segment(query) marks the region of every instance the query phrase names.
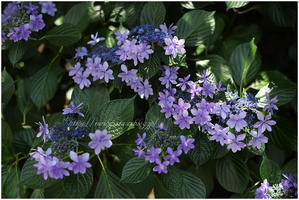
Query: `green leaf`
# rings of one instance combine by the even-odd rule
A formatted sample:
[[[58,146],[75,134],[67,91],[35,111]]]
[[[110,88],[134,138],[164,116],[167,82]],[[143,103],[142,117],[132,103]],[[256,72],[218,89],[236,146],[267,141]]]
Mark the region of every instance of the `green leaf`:
[[[180,2],[181,6],[187,9],[200,9],[212,4],[214,3],[212,2],[196,2],[188,1],[186,2]]]
[[[146,24],[150,25],[153,24],[157,26],[158,26],[163,23],[164,23],[165,16],[166,14],[166,10],[164,6],[163,2],[150,2],[145,4],[142,10],[140,18],[140,24]]]
[[[83,3],[79,3],[74,5],[66,14],[63,20],[64,23],[72,24],[77,26],[81,31],[82,32],[88,25],[93,14],[93,2],[85,2]]]
[[[241,44],[235,48],[230,58],[230,64],[232,71],[233,77],[236,82],[240,87],[241,88],[245,87],[250,81],[254,79],[259,69],[258,65],[254,64],[254,63],[256,56],[257,48],[255,44],[254,43],[254,37],[250,42]]]
[[[48,198],[82,198],[86,197],[90,190],[92,186],[93,182],[93,170],[90,168],[88,168],[85,174],[77,173],[79,174],[70,174],[70,176],[65,177],[56,184],[52,186],[45,189],[45,197]]]
[[[12,65],[14,65],[22,59],[25,53],[27,48],[26,49],[25,42],[23,41],[19,41],[21,42],[14,43],[9,49],[8,57],[10,62],[11,62]]]
[[[29,78],[21,80],[17,83],[18,88],[17,93],[17,100],[18,108],[19,108],[21,112],[25,114],[29,112],[29,111],[33,106],[33,104],[30,97],[30,91],[29,91],[31,87],[31,82]]]
[[[161,181],[163,185],[169,194],[170,194],[174,197],[178,196],[181,190],[183,183],[183,177],[180,169],[172,166],[168,168],[168,173],[166,174],[162,174],[160,175],[161,179]]]
[[[284,165],[282,169],[282,173],[285,174],[292,174],[295,179],[297,179],[297,168],[298,170],[297,163],[298,163],[296,158],[295,158],[291,160]]]
[[[276,184],[280,182],[281,178],[281,171],[279,166],[273,161],[265,157],[264,156],[261,164],[260,167],[260,175],[262,180],[267,179],[270,185]]]
[[[117,138],[125,132],[129,126],[128,123],[132,122],[134,115],[134,103],[135,95],[133,98],[127,99],[117,99],[109,102],[105,104],[104,105],[101,110],[99,118],[103,124],[103,128],[105,128],[108,132],[108,133],[113,135],[112,138],[113,139]]]
[[[124,8],[125,6],[126,19],[125,21],[129,28],[133,28],[138,25],[139,25],[140,21],[141,11],[142,13],[143,8],[145,3],[143,2],[134,2],[136,3],[125,4]]]
[[[1,122],[2,123],[1,130],[2,148],[2,163],[6,163],[13,159],[14,159],[13,150],[13,134],[11,129],[8,123],[2,119]]]
[[[33,103],[39,108],[43,106],[50,100],[54,97],[58,84],[58,77],[56,73],[54,68],[50,66],[46,66],[34,74],[31,78],[31,92],[30,96]]]
[[[12,166],[10,166],[5,173],[5,177],[3,181],[2,182],[2,198],[21,198],[21,193],[19,184],[19,180],[20,172],[16,165]],[[3,166],[2,169],[3,171]],[[3,174],[2,175],[3,177]]]
[[[107,169],[106,170],[109,182],[106,180],[104,172],[102,172],[98,183],[96,187],[94,198],[112,198],[110,192],[108,185],[110,185],[113,194],[113,198],[135,198],[135,196],[133,192],[129,189],[126,184],[121,183],[119,177],[117,177],[114,173]]]
[[[134,193],[136,198],[148,198],[148,197],[152,191],[154,187],[154,176],[155,175],[151,174],[143,181],[135,184],[127,184]]]
[[[147,178],[151,171],[151,166],[149,162],[143,158],[140,158],[136,157],[131,159],[124,165],[122,172],[121,182],[130,183],[138,183],[143,181]]]
[[[225,2],[227,7],[226,11],[227,9],[227,11],[232,8],[240,8],[248,4],[250,2],[244,1],[228,1],[226,2]]]
[[[249,172],[247,167],[243,161],[236,156],[234,155],[228,155],[216,161],[216,177],[221,186],[228,191],[236,193],[243,193],[247,187],[249,180]]]
[[[21,130],[17,132],[14,136],[14,145],[18,150],[22,152],[26,152],[27,153],[30,149],[33,143],[34,139],[36,135],[35,131],[31,128],[22,128]]]
[[[154,76],[159,70],[161,64],[159,59],[155,54],[151,54],[153,55],[150,55],[149,60],[145,60],[144,63],[140,63],[139,66],[139,70],[143,79],[148,79]]]
[[[205,134],[201,134],[199,138],[196,138],[195,144],[195,148],[194,149],[190,151],[189,156],[196,166],[198,166],[202,165],[212,158],[213,150],[213,146],[210,144],[212,144]]]
[[[81,39],[81,35],[80,31],[76,25],[70,24],[65,23],[61,25],[56,27],[55,27],[48,32],[44,37],[51,43],[58,46],[67,46],[73,44],[77,42]]]
[[[11,76],[6,70],[5,67],[2,73],[2,81],[1,79],[2,87],[2,93],[1,91],[2,97],[2,106],[3,104],[6,105],[8,103],[14,92],[15,88],[14,81]]]
[[[185,39],[185,44],[187,47],[190,46],[197,46],[201,44],[207,43],[209,39],[214,32],[215,28],[215,24],[214,13],[216,12],[210,12],[202,10],[195,10],[188,12],[185,14],[178,20],[177,25],[178,27],[176,31],[176,35],[181,39],[181,38]]]
[[[201,180],[201,179],[193,175],[192,174],[182,170],[180,170],[180,172],[182,175],[182,179],[183,179],[181,188],[179,194],[175,197],[178,198],[185,198],[183,199],[193,198],[202,199],[206,197],[206,189],[204,184]]]
[[[35,189],[40,189],[49,187],[53,185],[58,182],[54,179],[49,178],[46,180],[44,180],[43,175],[37,175],[37,168],[33,166],[37,162],[33,160],[29,160],[29,158],[25,163],[22,169],[20,178],[20,182],[21,186],[23,184],[30,188]]]

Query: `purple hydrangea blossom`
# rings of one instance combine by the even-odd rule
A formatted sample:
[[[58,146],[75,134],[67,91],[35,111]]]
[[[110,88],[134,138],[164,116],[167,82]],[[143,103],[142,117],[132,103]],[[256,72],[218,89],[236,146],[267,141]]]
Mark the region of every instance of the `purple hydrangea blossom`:
[[[216,89],[220,92],[222,92],[226,91],[226,88],[221,88],[221,83],[222,85],[221,81],[219,81]]]
[[[210,138],[210,140],[217,140],[215,141],[220,142],[221,146],[222,146],[227,143],[226,142],[228,137],[227,138],[227,134],[229,130],[229,128],[228,127],[224,128],[217,124],[215,124],[214,129],[211,129],[208,131],[210,135],[213,135]]]
[[[34,15],[30,15],[30,21],[29,23],[30,29],[35,31],[36,32],[37,32],[42,29],[44,29],[42,28],[46,25],[45,24],[42,18],[42,14],[36,16]]]
[[[231,111],[230,110],[231,106],[229,104],[228,106],[226,102],[225,101],[222,105],[216,104],[215,105],[214,110],[213,108],[213,113],[215,113],[217,115],[222,117],[222,119],[226,119],[228,115],[229,115]]]
[[[173,105],[174,100],[175,102],[175,97],[173,95],[172,96],[168,90],[164,90],[163,92],[159,92],[159,96],[158,98],[159,102],[158,105],[159,105],[163,108],[165,106],[169,105],[169,104]]]
[[[181,88],[182,91],[185,91],[186,88],[189,83],[189,81],[188,81],[190,77],[190,73],[189,75],[183,78],[181,78],[177,79],[181,82],[176,85],[176,86]]]
[[[129,84],[132,90],[133,88],[134,92],[137,92],[141,89],[139,88],[144,88],[143,84],[142,83],[142,79],[141,77],[137,77],[139,78],[135,78],[134,80],[131,80],[131,82],[127,83],[128,86]],[[133,70],[132,68],[131,72]]]
[[[233,134],[229,132],[228,131],[227,141],[226,139],[226,144],[228,144],[227,149],[231,149],[233,153],[234,152],[239,151],[243,148],[247,146],[242,142],[241,141],[245,139],[246,135],[246,134],[237,135],[237,137]]]
[[[89,76],[91,74],[93,77],[93,81],[95,81],[99,79],[100,79],[100,74],[101,58],[99,57],[95,57],[94,59],[92,58],[87,58],[86,67],[87,67],[84,72],[84,75]]]
[[[133,149],[133,150],[135,154],[136,155],[140,158],[144,158],[145,157],[145,153],[142,148],[141,146],[137,146],[137,149]]]
[[[49,132],[48,125],[45,121],[44,115],[43,117],[42,115],[43,123],[45,124],[43,124],[40,122],[39,122],[35,124],[39,125],[39,129],[40,129],[36,137],[39,137],[43,135],[43,140],[45,143],[49,135]]]
[[[208,102],[203,98],[200,103],[198,103],[196,104],[197,108],[204,110],[205,110],[210,113],[214,113],[213,112],[215,105],[213,102]]]
[[[75,173],[74,174],[82,173],[80,174],[85,174],[86,170],[86,168],[90,168],[91,166],[92,165],[88,162],[89,158],[89,153],[85,153],[81,155],[77,155],[77,153],[73,151],[70,151],[70,157],[73,162],[69,165],[69,170],[71,170]]]
[[[127,30],[124,31],[124,33],[121,33],[120,30],[116,31],[115,33],[117,41],[117,45],[119,46],[123,44],[124,41],[128,39],[129,31]]]
[[[39,162],[42,159],[40,158],[48,157],[50,154],[51,156],[52,150],[51,148],[46,149],[48,150],[46,151],[42,151],[44,150],[40,147],[38,147],[37,150],[31,153],[30,152],[30,157],[31,161],[33,159]]]
[[[204,82],[202,89],[202,95],[206,97],[209,96],[211,98],[213,98],[213,94],[215,93],[215,89],[216,89],[213,85],[208,82]]]
[[[144,82],[144,83],[138,90],[138,94],[140,95],[144,95],[145,99],[148,99],[150,95],[153,95],[153,89],[151,87],[151,83],[150,85],[147,78]]]
[[[26,13],[29,14],[30,14],[30,13],[34,15],[38,14],[38,10],[36,10],[40,7],[34,5],[31,3],[28,4],[30,5],[24,5],[24,9],[25,7],[27,9]]]
[[[182,135],[183,136],[180,136],[181,143],[178,147],[178,150],[183,150],[185,154],[187,154],[189,150],[194,148],[195,147],[193,143],[195,140],[192,138],[190,138],[186,139],[186,137]]]
[[[136,141],[136,144],[139,145],[140,145],[140,147],[146,146],[146,142],[145,144],[144,140],[146,137],[146,133],[145,131],[142,135],[142,138],[139,133],[137,134],[138,138]]]
[[[75,49],[76,51],[76,53],[74,58],[77,59],[75,58],[79,58],[83,59],[83,57],[88,55],[88,52],[86,47],[79,47]]]
[[[173,149],[169,147],[167,149],[168,155],[165,156],[165,159],[168,160],[170,165],[174,165],[174,163],[179,163],[180,161],[178,157],[181,155],[182,151],[179,149],[175,151],[173,151]]]
[[[179,125],[180,129],[184,129],[185,128],[189,129],[190,128],[190,124],[194,123],[193,122],[193,118],[188,115],[188,111],[184,110],[181,114],[176,114],[173,116],[175,120],[174,124],[175,124]]]
[[[166,125],[165,127],[164,122],[162,122],[155,128],[159,131],[163,131],[167,130]]]
[[[81,108],[83,104],[84,103],[81,103],[78,105],[76,107],[73,101],[70,102],[71,108],[67,108],[63,109],[63,113],[62,113],[63,115],[70,114],[77,114],[83,117],[84,117],[84,114],[79,111]]]
[[[55,166],[54,164],[50,169],[49,174],[51,178],[58,179],[63,179],[64,176],[69,176],[70,174],[68,170],[65,170],[69,167],[70,163],[69,162],[65,162],[61,161],[56,157],[53,157],[53,162],[55,162]]]
[[[91,34],[91,39],[93,39],[86,44],[88,44],[92,46],[96,45],[97,43],[103,40],[105,40],[105,38],[103,37],[98,38],[98,32],[94,35],[95,34]]]
[[[26,40],[28,40],[29,36],[31,32],[30,30],[30,26],[29,24],[25,24],[23,25],[22,25],[13,29],[10,29],[10,32],[8,34],[9,38],[15,42],[16,42],[23,39]]]
[[[177,53],[186,53],[185,48],[184,50],[184,46],[185,40],[183,39],[178,40],[177,36],[175,36],[171,39],[172,38],[165,38],[164,41],[166,45],[164,48],[165,50],[165,55],[171,55],[175,58],[177,57]]]
[[[44,1],[40,2],[40,3],[42,7],[42,8],[41,12],[44,13],[48,14],[52,16],[54,16],[56,11],[57,11],[57,10],[54,3],[53,3],[49,1]]]
[[[112,135],[111,134],[107,134],[107,130],[99,131],[101,130],[96,130],[95,133],[90,133],[89,136],[91,138],[91,142],[89,142],[88,146],[93,149],[95,149],[95,154],[97,154],[98,155],[101,151],[102,150],[106,148],[110,148],[112,146],[112,142],[111,139]]]
[[[293,174],[288,174],[290,175],[283,174],[283,177],[286,179],[282,179],[280,184],[282,187],[284,192],[286,192],[289,188],[293,187],[297,189],[297,184],[292,175]]]
[[[79,84],[79,88],[82,89],[85,87],[89,87],[91,83],[89,79],[88,80],[88,75],[85,74],[79,71],[80,72],[77,72],[75,76],[73,78],[74,82],[78,84]]]
[[[106,61],[101,65],[100,66],[99,73],[98,75],[99,79],[103,79],[104,77],[105,82],[108,83],[110,79],[111,80],[114,80],[113,73],[114,72],[110,69],[108,69],[109,66],[107,62]]]
[[[192,95],[190,95],[192,100],[195,96],[199,96],[201,91],[202,91],[202,88],[197,84],[192,81],[189,81],[189,89],[186,91],[188,92]]]
[[[263,143],[267,143],[268,142],[268,138],[266,137],[262,134],[258,134],[256,131],[252,130],[251,129],[250,136],[251,134],[254,138],[249,141],[248,145],[251,146],[252,146],[259,149],[261,148],[261,144]]]
[[[173,104],[173,106],[175,110],[175,111],[178,115],[182,113],[183,111],[187,110],[192,106],[188,103],[185,103],[183,99],[181,98],[179,99],[177,104]]]
[[[256,190],[257,194],[255,197],[255,198],[260,199],[268,199],[271,197],[268,195],[268,191],[272,190],[272,186],[271,188],[266,178],[262,184],[261,182],[261,186]]]
[[[163,173],[166,174],[168,173],[167,167],[169,164],[169,162],[167,161],[163,161],[162,163],[159,159],[159,161],[155,163],[157,164],[153,169],[153,171],[158,173],[159,174]]]
[[[82,73],[83,72],[83,68],[81,66],[80,62],[77,62],[74,67],[72,66],[70,66],[71,70],[69,72],[69,76],[73,76],[76,75],[76,74],[81,72]]]
[[[269,120],[271,119],[271,115],[270,114],[268,115],[264,118],[264,115],[261,113],[257,113],[257,118],[261,121],[259,121],[254,124],[254,128],[258,128],[258,133],[260,134],[262,133],[267,129],[270,133],[272,130],[271,126],[275,125],[277,123],[273,120]]]
[[[163,113],[165,113],[165,117],[168,118],[174,113],[174,109],[172,103],[167,104],[163,105],[163,106],[160,112]]]
[[[236,115],[232,114],[231,113],[230,118],[227,122],[227,125],[231,127],[231,128],[235,128],[236,131],[239,132],[245,127],[247,126],[247,122],[243,119],[246,117],[246,112],[244,111],[242,112],[238,113],[240,114],[234,114]]]
[[[147,161],[148,159],[150,163],[159,163],[160,161],[160,159],[159,155],[162,151],[162,149],[160,148],[151,147],[151,148],[147,150],[146,159]]]
[[[172,67],[170,68],[169,66],[165,65],[163,66],[165,71],[163,72],[162,77],[159,78],[159,81],[160,79],[162,85],[165,85],[166,88],[170,88],[171,86],[171,84],[177,84],[177,82],[176,82],[178,71],[177,73],[178,67]]]
[[[39,162],[33,165],[33,166],[37,168],[37,174],[40,175],[38,174],[43,174],[44,181],[45,180],[47,180],[50,175],[51,177],[50,173],[52,169],[52,167],[56,165],[57,161],[52,159],[51,157],[41,157],[39,161],[37,161]]]
[[[197,73],[197,75],[196,73],[197,77],[201,78],[198,80],[199,83],[203,83],[207,82],[208,78],[207,77],[206,70],[203,70],[202,74]]]
[[[164,24],[166,23],[162,24],[159,26],[162,32],[166,34],[166,37],[171,38],[172,38],[172,35],[177,28],[177,26],[173,26],[173,24],[172,24],[167,28],[166,24]]]
[[[194,117],[193,118],[194,123],[196,124],[200,124],[202,126],[208,122],[211,121],[211,116],[210,118],[209,112],[203,109],[193,109],[195,108],[191,109],[191,113],[192,113]]]
[[[136,69],[128,70],[126,65],[122,64],[121,67],[122,72],[118,74],[118,78],[119,77],[128,84],[129,84],[134,80],[136,79],[136,75],[137,71]]]
[[[275,104],[278,102],[278,98],[276,95],[274,98],[270,99],[270,97],[268,93],[266,93],[266,95],[267,103],[263,109],[263,111],[267,111],[271,113],[272,116],[273,114],[273,110],[278,110],[278,108]]]

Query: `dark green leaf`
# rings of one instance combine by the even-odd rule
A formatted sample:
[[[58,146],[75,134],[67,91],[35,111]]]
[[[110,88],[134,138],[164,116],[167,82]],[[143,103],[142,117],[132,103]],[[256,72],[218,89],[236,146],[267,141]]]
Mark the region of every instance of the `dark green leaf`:
[[[45,105],[48,101],[54,97],[58,84],[58,77],[53,67],[49,66],[46,66],[34,74],[31,78],[31,93],[30,95],[31,99],[35,105],[39,108],[40,108]]]
[[[227,11],[232,8],[240,8],[248,4],[250,2],[244,1],[228,1],[226,2],[225,2],[227,7],[226,11],[227,9]]]
[[[124,165],[122,172],[121,182],[130,183],[137,183],[141,182],[147,178],[151,171],[151,166],[149,162],[143,158],[140,158],[136,157],[131,159]]]
[[[174,197],[178,196],[180,194],[183,183],[183,174],[182,174],[180,169],[176,167],[171,167],[168,167],[168,173],[166,174],[162,174],[160,175],[161,179],[161,181],[163,185],[169,194],[170,194]]]
[[[201,180],[201,179],[185,171],[181,170],[180,171],[180,172],[182,175],[183,182],[179,193],[176,197],[177,198],[182,198],[186,199],[191,198],[201,199],[206,197],[206,189],[204,184]]]
[[[260,175],[262,180],[267,179],[270,185],[276,184],[280,182],[281,178],[281,171],[279,166],[273,161],[265,157],[264,156],[261,164],[260,167]]]
[[[29,187],[30,188],[37,189],[46,188],[51,186],[58,182],[57,181],[53,179],[49,178],[46,180],[44,180],[43,175],[37,175],[37,168],[33,166],[37,162],[33,160],[29,160],[29,158],[25,163],[22,169],[20,179],[20,184],[23,184]]]
[[[154,187],[154,178],[153,174],[150,174],[145,180],[139,183],[133,184],[127,184],[134,193],[136,198],[148,198],[149,195],[152,191]]]
[[[295,179],[297,179],[297,169],[298,169],[297,165],[298,167],[297,163],[298,163],[296,158],[294,159],[293,159],[288,162],[283,166],[282,171],[283,174],[292,174]]]
[[[19,180],[20,172],[16,165],[8,167],[7,166],[7,170],[5,173],[5,177],[3,181],[2,182],[2,198],[21,198],[21,190],[19,185]],[[3,168],[2,169],[3,171]]]
[[[201,134],[199,138],[196,138],[195,144],[195,148],[192,150],[190,152],[189,156],[196,166],[199,166],[205,163],[209,160],[211,159],[213,152],[213,146],[209,139],[208,139],[206,135],[202,134]]]
[[[250,42],[241,44],[235,48],[230,58],[230,66],[232,70],[233,77],[236,82],[240,87],[241,88],[245,87],[255,76],[259,70],[259,66],[255,64],[254,64],[256,56],[257,48],[255,44],[254,45],[254,40],[253,38]]]
[[[212,4],[214,3],[212,2],[196,2],[189,1],[185,2],[180,2],[181,6],[187,9],[192,9],[190,10],[196,9],[200,9]]]
[[[140,63],[139,66],[139,70],[144,80],[152,77],[158,72],[161,64],[159,59],[155,54],[151,54],[153,55],[150,55],[149,60],[145,60],[144,63]]]
[[[51,43],[58,46],[67,46],[75,43],[79,41],[81,37],[81,35],[80,31],[77,26],[70,24],[63,23],[62,25],[55,27],[48,32],[45,36],[46,39]]]
[[[12,47],[9,48],[9,52],[8,56],[9,60],[10,61],[12,65],[14,65],[22,59],[26,51],[26,49],[25,42],[21,41],[18,42],[13,44]]]
[[[2,97],[2,106],[3,104],[6,105],[8,103],[14,92],[15,88],[14,81],[10,75],[6,70],[5,67],[2,73],[2,81],[1,79],[2,87],[2,93],[1,91]]]
[[[221,186],[228,191],[237,193],[241,193],[244,192],[247,187],[249,180],[249,172],[247,167],[243,161],[236,156],[234,155],[226,155],[226,156],[216,161],[216,177]]]
[[[164,19],[166,14],[166,11],[163,2],[150,2],[145,4],[142,10],[140,18],[140,24],[146,24],[150,25],[153,24],[157,26],[158,26],[163,23],[164,23]]]
[[[30,94],[31,83],[30,79],[23,79],[25,80],[20,80],[17,85],[18,85],[17,96],[17,101],[18,107],[22,113],[26,114],[33,106],[32,99],[31,101]]]
[[[185,43],[186,46],[197,46],[201,44],[206,43],[211,36],[214,32],[215,28],[215,24],[214,13],[216,12],[210,12],[202,10],[194,10],[184,14],[182,18],[181,17],[177,23],[178,27],[176,31],[176,35],[181,39],[182,38],[186,40]]]
[[[18,150],[22,152],[26,152],[27,153],[30,149],[33,143],[34,139],[36,135],[35,131],[31,128],[22,128],[21,130],[17,132],[14,136],[14,145]]]
[[[106,169],[108,179],[107,181],[104,172],[102,172],[98,183],[95,192],[95,198],[134,198],[135,197],[133,192],[127,187],[127,185],[120,182],[120,178],[118,177],[113,173],[110,170]],[[113,194],[113,197],[112,197],[109,188],[109,184]]]

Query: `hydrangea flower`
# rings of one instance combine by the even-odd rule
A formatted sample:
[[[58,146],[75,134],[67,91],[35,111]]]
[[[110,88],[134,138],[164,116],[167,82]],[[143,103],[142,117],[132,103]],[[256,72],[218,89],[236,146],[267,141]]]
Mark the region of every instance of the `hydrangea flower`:
[[[81,66],[80,62],[77,62],[74,66],[70,66],[71,70],[69,72],[69,76],[73,76],[76,75],[76,74],[81,72],[82,73],[83,72],[83,68]]]
[[[215,92],[216,87],[215,87],[211,84],[207,82],[204,82],[202,89],[202,95],[206,97],[209,96],[211,98],[213,98],[213,95]]]
[[[140,158],[146,157],[145,156],[145,152],[143,151],[141,146],[137,146],[137,149],[133,149],[133,150],[135,154],[136,155]]]
[[[236,131],[239,132],[245,127],[247,126],[247,124],[245,120],[244,119],[246,116],[246,112],[242,111],[244,112],[240,112],[239,114],[234,114],[236,115],[232,114],[231,113],[230,118],[227,122],[227,126],[228,124],[231,128],[235,128]]]
[[[193,143],[195,140],[192,138],[188,138],[187,140],[185,136],[180,136],[181,143],[178,147],[178,150],[183,150],[185,154],[187,154],[189,150],[194,148],[195,147]]]
[[[275,104],[278,102],[278,98],[276,95],[274,98],[270,99],[269,93],[266,93],[266,95],[267,103],[263,109],[263,111],[267,111],[271,113],[272,116],[273,114],[273,110],[278,110],[278,108]]]
[[[259,134],[263,133],[266,129],[270,132],[272,131],[271,125],[272,126],[276,124],[277,123],[273,120],[269,120],[271,119],[271,115],[269,113],[264,119],[264,115],[261,113],[257,113],[257,118],[261,121],[259,121],[254,124],[254,128],[258,128],[258,132]]]
[[[129,31],[127,30],[124,31],[124,33],[121,33],[120,30],[116,31],[114,34],[116,35],[117,43],[118,46],[122,45],[124,41],[128,39]]]
[[[86,170],[86,168],[90,168],[91,166],[92,165],[88,162],[89,158],[89,153],[85,153],[81,155],[77,155],[77,153],[73,151],[70,151],[70,157],[73,162],[69,164],[69,170],[71,170],[75,173],[74,174],[82,173],[80,174],[85,174]]]
[[[179,149],[175,151],[173,151],[173,149],[169,147],[167,149],[168,155],[165,156],[165,160],[166,158],[167,162],[168,160],[170,165],[174,165],[174,163],[179,163],[180,161],[178,157],[179,156],[181,155],[182,151]]]
[[[185,128],[189,129],[190,128],[190,124],[194,123],[193,122],[193,121],[192,117],[189,116],[187,111],[185,109],[181,114],[177,114],[173,116],[175,120],[174,124],[175,124],[179,125],[180,129],[184,129]]]
[[[136,144],[139,145],[141,146],[139,147],[146,146],[146,142],[145,144],[144,140],[146,137],[146,133],[145,131],[142,135],[142,138],[139,133],[137,134],[138,138],[136,141]]]
[[[233,134],[229,132],[228,133],[226,143],[227,145],[228,143],[227,149],[231,149],[234,153],[237,151],[239,151],[246,146],[245,143],[241,142],[241,141],[245,139],[246,135],[246,134],[237,135],[237,137]]]
[[[200,86],[195,83],[191,81],[189,81],[189,89],[186,91],[189,92],[191,95],[190,96],[192,100],[195,96],[199,96],[201,91],[202,91],[202,88]]]
[[[163,122],[162,122],[155,128],[159,131],[163,131],[167,130],[167,129]]]
[[[42,14],[36,16],[34,15],[30,15],[30,20],[29,24],[30,28],[31,29],[37,32],[42,29],[43,29],[43,28],[45,25],[44,21],[42,19]]]
[[[179,82],[176,86],[180,87],[182,91],[186,91],[185,90],[189,83],[189,81],[188,81],[190,77],[190,74],[185,77],[184,78],[180,78],[178,79],[180,83]]]
[[[109,67],[107,62],[106,61],[101,65],[100,66],[99,73],[98,75],[99,79],[103,79],[104,77],[105,82],[107,83],[110,81],[108,80],[113,80],[114,78],[112,74],[113,74],[113,71],[110,69],[107,68]]]
[[[173,106],[175,110],[176,113],[179,114],[180,114],[184,111],[190,108],[192,106],[188,103],[185,103],[183,99],[181,98],[179,99],[177,104],[173,104]]]
[[[147,100],[149,97],[149,95],[153,95],[153,89],[152,89],[150,84],[149,83],[147,78],[144,82],[143,86],[142,84],[141,86],[138,90],[138,94],[140,95],[144,95]]]
[[[92,46],[96,45],[97,43],[103,40],[105,40],[105,38],[103,37],[98,38],[98,32],[94,35],[95,34],[91,34],[91,39],[93,39],[86,44],[88,44]]]
[[[77,72],[75,76],[73,78],[74,82],[78,84],[79,84],[79,88],[82,89],[85,87],[89,87],[91,83],[89,79],[88,80],[88,75],[85,74],[79,71],[80,72]]]
[[[89,136],[91,140],[88,145],[89,147],[95,150],[95,154],[97,154],[98,155],[101,151],[102,150],[106,148],[110,148],[112,146],[112,142],[111,139],[112,135],[111,134],[107,134],[107,130],[99,131],[101,130],[96,130],[95,133],[90,133]]]
[[[166,174],[168,173],[167,166],[170,164],[168,163],[170,162],[166,161],[161,162],[160,159],[157,163],[156,161],[157,165],[153,168],[153,171],[158,173],[159,174],[163,173]]]
[[[165,38],[164,41],[167,46],[164,47],[165,51],[165,55],[171,55],[175,58],[177,57],[177,53],[186,53],[185,48],[184,50],[184,46],[185,40],[184,39],[180,39],[180,40],[176,37],[178,36],[174,36],[171,40],[171,38]]]
[[[177,29],[177,26],[173,26],[173,24],[172,24],[167,28],[166,24],[164,24],[166,23],[162,24],[159,26],[162,32],[166,34],[166,37],[172,38],[172,34],[175,32],[173,31]]]
[[[43,1],[39,3],[42,5],[42,9],[41,11],[42,13],[46,13],[52,16],[54,16],[56,11],[57,11],[57,10],[54,3],[53,3],[49,1]]]
[[[251,129],[250,135],[254,136],[253,137],[253,139],[251,139],[248,143],[249,146],[252,146],[259,149],[261,148],[261,144],[263,143],[267,143],[268,142],[268,138],[266,137],[262,134],[258,134],[256,131],[252,130]]]
[[[166,89],[167,88],[171,87],[171,84],[177,84],[177,82],[176,82],[178,71],[177,73],[178,67],[172,67],[170,68],[169,66],[165,65],[163,66],[165,70],[162,75],[164,75],[158,79],[160,80],[162,85],[165,85]]]
[[[150,163],[159,163],[160,161],[160,159],[159,155],[162,151],[162,149],[160,148],[151,147],[151,148],[147,150],[146,159],[147,161],[148,159]]]
[[[264,199],[268,199],[270,198],[268,194],[268,191],[272,190],[272,186],[271,188],[266,178],[262,184],[261,182],[261,186],[256,190],[257,194],[255,198],[261,199],[266,198]]]
[[[70,102],[71,108],[67,108],[63,109],[63,113],[62,113],[63,115],[70,114],[77,114],[83,117],[84,117],[84,114],[79,111],[81,108],[83,104],[84,103],[81,103],[78,105],[76,107],[73,101]]]
[[[49,174],[51,178],[58,179],[63,179],[64,176],[69,176],[70,174],[68,170],[66,170],[69,166],[69,162],[65,162],[61,161],[56,157],[53,157],[53,161],[51,162],[55,162],[55,166],[54,164],[50,169]]]
[[[231,113],[230,108],[232,106],[228,105],[227,104],[225,101],[222,105],[216,104],[213,110],[213,112],[219,116],[223,117],[222,118],[222,119],[226,119],[227,117],[230,113],[230,111]]]
[[[220,142],[221,146],[222,146],[227,143],[226,142],[226,141],[228,137],[227,138],[227,134],[229,130],[229,128],[228,127],[224,128],[217,124],[214,127],[214,129],[211,129],[208,131],[210,135],[213,135],[210,138],[210,140],[217,140],[215,141]]]
[[[79,58],[83,59],[83,57],[88,55],[88,52],[86,47],[79,47],[75,49],[76,53],[74,58]]]
[[[56,160],[52,160],[52,158],[48,157],[41,157],[41,158],[38,163],[34,164],[33,166],[37,168],[37,174],[40,175],[38,174],[43,174],[44,181],[45,180],[47,180],[49,176],[53,176],[52,175],[52,172],[51,175],[50,174],[51,171],[53,166],[55,166],[57,162]]]
[[[128,70],[126,65],[124,64],[122,64],[121,67],[122,72],[118,74],[118,78],[119,77],[128,84],[132,82],[132,81],[136,79],[136,75],[137,71],[136,69]]]
[[[29,36],[31,32],[30,30],[30,26],[29,24],[25,24],[23,25],[22,25],[13,29],[10,29],[10,31],[7,36],[9,36],[10,40],[14,40],[12,41],[16,42],[23,39],[26,40],[28,40]]]
[[[201,126],[205,124],[209,121],[211,121],[211,116],[210,118],[209,112],[203,109],[191,109],[191,113],[192,113],[194,117],[193,118],[194,123],[196,124],[200,124]]]
[[[39,137],[43,135],[43,140],[45,143],[49,135],[49,132],[48,125],[45,121],[44,115],[43,117],[42,115],[43,123],[45,124],[42,124],[41,122],[35,123],[40,126],[39,127],[40,131],[38,133],[36,137]]]
[[[33,159],[39,162],[42,159],[40,158],[48,157],[50,154],[51,156],[52,150],[51,148],[46,149],[48,150],[46,151],[42,151],[44,150],[40,147],[38,147],[37,150],[31,153],[30,152],[30,157],[31,161]]]

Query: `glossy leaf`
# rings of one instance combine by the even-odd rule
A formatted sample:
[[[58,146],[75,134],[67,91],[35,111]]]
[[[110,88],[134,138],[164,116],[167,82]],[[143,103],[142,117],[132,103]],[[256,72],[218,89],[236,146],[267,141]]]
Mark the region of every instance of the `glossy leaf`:
[[[145,4],[142,10],[140,18],[140,24],[149,24],[149,25],[153,24],[157,26],[158,26],[163,23],[164,23],[164,19],[166,14],[166,11],[163,2],[149,2]]]
[[[270,185],[277,184],[280,182],[281,178],[281,171],[279,166],[273,161],[265,157],[264,156],[261,164],[260,167],[260,175],[262,180],[267,179]]]

